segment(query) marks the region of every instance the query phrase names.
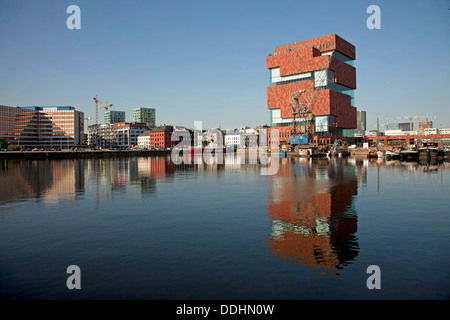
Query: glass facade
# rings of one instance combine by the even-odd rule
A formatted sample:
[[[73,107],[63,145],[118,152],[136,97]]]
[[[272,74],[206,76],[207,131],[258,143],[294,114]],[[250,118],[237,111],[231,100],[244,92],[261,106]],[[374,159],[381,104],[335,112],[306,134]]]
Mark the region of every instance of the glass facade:
[[[313,79],[313,76],[311,72],[301,73],[293,75],[287,76],[280,76],[280,68],[272,68],[274,69],[269,69],[269,86],[282,85],[297,82],[304,81],[308,81]]]
[[[331,55],[329,54],[334,53],[333,56],[338,59],[348,64],[349,65],[354,67],[354,60],[344,55],[337,51],[329,51],[322,54],[323,55]]]
[[[353,89],[349,89],[349,88],[333,82],[329,83],[325,89],[328,89],[336,91],[350,96],[351,98],[351,106],[355,107],[355,90]]]
[[[355,106],[355,90],[339,84],[334,82],[335,76],[334,70],[317,70],[313,72],[304,73],[291,76],[283,77],[279,77],[275,71],[273,70],[278,69],[278,75],[279,73],[279,68],[269,69],[270,73],[270,86],[279,85],[296,82],[314,80],[314,86],[316,90],[325,90],[327,89],[336,91],[351,96],[351,106]],[[349,60],[348,62],[353,62],[353,60]],[[342,53],[341,56],[346,57],[342,55]]]
[[[270,121],[271,127],[285,127],[292,126],[293,120],[293,118],[281,118],[280,109],[274,109],[270,110]],[[296,124],[299,125],[304,125],[306,120],[305,119],[297,118],[296,120]]]
[[[125,112],[123,111],[117,111],[109,110],[105,112],[104,117],[104,123],[106,124],[110,124],[122,122],[125,122]]]
[[[149,128],[154,128],[156,124],[155,108],[151,108],[139,107],[141,108],[137,108],[133,109],[133,122],[141,123],[145,123],[147,124]]]
[[[331,115],[328,115],[324,116],[316,116],[315,119],[315,131],[318,132],[330,132],[334,131],[335,125],[335,116]]]
[[[0,106],[0,137],[4,137],[9,141],[11,145],[30,147],[36,146],[57,147],[63,147],[76,145],[84,143],[83,113],[75,110],[74,108],[69,106],[59,107],[18,107]]]

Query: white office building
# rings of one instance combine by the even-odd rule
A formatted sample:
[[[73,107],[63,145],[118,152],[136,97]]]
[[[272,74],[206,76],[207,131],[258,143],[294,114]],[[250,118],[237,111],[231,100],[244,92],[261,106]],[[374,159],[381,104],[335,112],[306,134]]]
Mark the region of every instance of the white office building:
[[[224,140],[224,143],[226,147],[240,147],[244,145],[244,136],[242,132],[237,131],[234,131],[230,132],[226,132]]]
[[[147,125],[142,123],[128,123],[124,122],[122,123],[118,123],[114,125],[114,129],[115,135],[116,145],[120,147],[133,147],[138,145],[138,136],[145,132],[149,129]]]
[[[151,137],[150,134],[150,130],[148,130],[144,132],[137,137],[137,144],[139,148],[147,149],[150,148]]]

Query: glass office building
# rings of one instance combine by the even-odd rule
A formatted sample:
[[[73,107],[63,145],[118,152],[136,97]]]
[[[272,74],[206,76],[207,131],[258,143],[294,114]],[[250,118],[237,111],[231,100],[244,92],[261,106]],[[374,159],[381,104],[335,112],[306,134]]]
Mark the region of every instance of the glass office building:
[[[149,128],[153,128],[155,127],[156,117],[155,112],[155,108],[150,108],[141,107],[133,109],[133,122],[138,123],[146,123]]]
[[[9,141],[10,145],[15,145],[19,147],[43,147],[66,148],[84,144],[84,113],[76,110],[71,106],[32,106],[22,107],[0,106],[0,137],[4,137]]]
[[[121,111],[109,110],[104,112],[104,124],[112,124],[116,123],[125,122],[125,118],[126,116],[124,111]]]

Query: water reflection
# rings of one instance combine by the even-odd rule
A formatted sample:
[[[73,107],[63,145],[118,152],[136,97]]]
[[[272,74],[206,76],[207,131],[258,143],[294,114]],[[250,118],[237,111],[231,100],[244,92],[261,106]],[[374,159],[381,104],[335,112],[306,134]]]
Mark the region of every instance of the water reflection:
[[[358,219],[354,201],[358,188],[358,182],[365,184],[367,170],[363,161],[350,161],[338,159],[309,159],[296,158],[292,159],[282,159],[278,174],[270,178],[270,190],[268,210],[268,215],[272,223],[272,230],[269,242],[271,253],[290,262],[318,268],[320,272],[339,274],[339,270],[354,261],[359,251],[358,239],[356,235]]]
[[[57,203],[62,200],[75,200],[87,192],[93,190],[98,202],[100,198],[109,199],[116,193],[122,193],[131,191],[144,197],[155,194],[158,183],[172,183],[176,174],[215,175],[233,172],[242,175],[260,175],[263,165],[259,165],[257,160],[244,155],[236,154],[224,156],[223,163],[210,163],[201,156],[192,158],[179,164],[175,164],[170,157],[142,157],[99,159],[79,159],[44,161],[36,160],[0,160],[0,204],[36,198],[45,203]],[[334,217],[341,208],[351,204],[351,195],[356,195],[357,185],[365,183],[366,176],[360,171],[372,167],[385,171],[391,170],[413,175],[425,175],[442,174],[442,170],[450,169],[450,162],[410,162],[358,159],[319,159],[314,161],[302,158],[280,159],[280,168],[276,175],[268,176],[271,190],[270,208],[279,206],[283,202],[288,207],[288,203],[297,203],[298,211],[310,219],[314,215],[305,212],[316,212],[319,217]],[[279,213],[269,209],[270,214],[278,224],[287,220],[276,217]],[[342,190],[347,190],[346,194],[341,194]],[[282,209],[283,214],[288,209]]]
[[[1,258],[4,271],[0,277],[3,284],[0,294],[16,297],[54,298],[59,296],[73,298],[72,293],[65,289],[64,268],[73,263],[88,267],[86,274],[90,279],[86,298],[133,297],[177,299],[189,296],[200,298],[215,292],[218,298],[240,297],[285,298],[323,298],[323,288],[328,288],[326,297],[342,298],[343,287],[351,290],[345,297],[356,298],[373,297],[372,292],[364,291],[366,262],[360,248],[373,264],[384,266],[384,276],[391,281],[388,298],[448,297],[445,282],[448,245],[448,207],[447,200],[449,171],[450,163],[410,163],[350,158],[346,159],[279,159],[279,172],[273,176],[261,176],[261,165],[252,163],[244,157],[226,157],[223,164],[208,165],[204,162],[176,165],[167,157],[148,157],[43,161],[0,161],[0,182]],[[425,276],[414,283],[411,277],[414,272]],[[307,288],[318,287],[311,291],[298,290],[300,281]],[[352,269],[363,269],[363,274],[348,271]],[[61,201],[61,205],[46,205]],[[393,210],[401,202],[403,207]],[[375,201],[379,190],[380,201]]]
[[[61,200],[74,200],[85,191],[85,182],[84,161],[80,160],[62,161],[48,162],[50,161],[2,161],[0,167],[0,203],[15,201],[31,198],[37,198],[46,203],[50,203],[57,202]]]
[[[99,159],[76,159],[47,161],[7,160],[0,162],[0,204],[10,202],[21,201],[27,199],[37,199],[45,203],[56,203],[62,200],[75,200],[93,188],[98,206],[101,199],[110,199],[113,193],[127,192],[127,186],[132,186],[135,194],[149,195],[155,192],[157,180],[167,182],[173,179],[176,166],[166,157],[135,157],[133,158]]]
[[[157,189],[157,183],[174,183],[175,174],[186,174],[190,173],[206,175],[215,175],[230,171],[238,171],[242,175],[259,173],[260,167],[246,161],[245,157],[227,155],[222,163],[207,162],[202,156],[190,159],[190,163],[186,161],[178,165],[173,162],[170,157],[138,157],[101,159],[75,159],[46,161],[36,160],[8,160],[0,161],[0,204],[10,202],[22,201],[28,199],[37,199],[46,203],[57,203],[62,200],[75,200],[88,192],[94,196],[98,209],[102,200],[111,200],[114,194],[130,192],[144,197],[154,195]]]

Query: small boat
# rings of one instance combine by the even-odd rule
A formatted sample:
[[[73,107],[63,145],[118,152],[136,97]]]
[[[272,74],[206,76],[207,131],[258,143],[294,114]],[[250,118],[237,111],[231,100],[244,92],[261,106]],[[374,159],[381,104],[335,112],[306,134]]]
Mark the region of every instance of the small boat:
[[[379,159],[384,157],[384,152],[379,150],[378,152],[377,150],[377,158],[379,158]]]
[[[370,150],[368,154],[368,158],[377,158],[377,151],[375,150]]]
[[[401,156],[402,160],[407,161],[413,161],[418,160],[419,156],[419,151],[410,149],[412,150],[402,150],[401,152]]]
[[[450,148],[448,145],[443,151],[443,155],[445,159],[450,159]]]
[[[385,153],[386,158],[390,160],[390,159],[394,160],[395,159],[399,159],[401,158],[401,154],[400,152],[396,152],[392,150],[387,150]]]

